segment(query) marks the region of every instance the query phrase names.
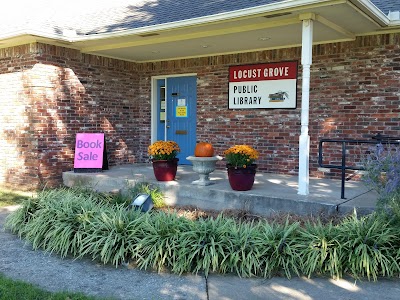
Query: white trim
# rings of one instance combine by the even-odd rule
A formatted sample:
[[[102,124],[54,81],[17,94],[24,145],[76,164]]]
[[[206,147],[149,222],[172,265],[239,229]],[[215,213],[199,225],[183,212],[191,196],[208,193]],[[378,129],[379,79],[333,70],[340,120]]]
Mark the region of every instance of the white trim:
[[[380,25],[383,26],[387,26],[390,24],[390,20],[387,15],[386,15],[369,0],[349,0],[349,3],[353,4],[354,6],[358,8],[364,13],[374,20],[375,21]]]
[[[157,80],[162,79],[167,80],[167,78],[179,77],[183,77],[196,76],[197,78],[197,73],[183,73],[183,74],[161,75],[152,76],[151,79],[151,131],[150,129],[151,135],[151,143],[155,142],[157,137],[157,126],[158,122],[157,107],[158,103],[157,102],[158,98],[157,97]],[[167,90],[167,81],[165,81],[165,87]],[[166,137],[166,133],[165,131],[165,135]],[[167,110],[166,113],[167,115]]]
[[[308,19],[303,19],[302,34],[302,45],[301,62],[303,67],[302,82],[302,92],[301,115],[301,133],[299,139],[299,161],[298,184],[298,195],[309,195],[309,157],[310,147],[309,124],[309,102],[310,80],[310,67],[312,63],[312,53],[313,31],[313,15]]]
[[[286,1],[258,6],[227,12],[215,14],[210,16],[206,16],[190,19],[154,25],[137,28],[118,32],[114,32],[99,34],[94,34],[76,38],[75,41],[89,40],[94,39],[99,39],[111,37],[122,37],[128,35],[140,34],[159,31],[175,29],[179,28],[205,24],[215,22],[224,21],[232,19],[247,17],[278,11],[285,9],[291,9],[311,5],[323,6],[340,3],[346,3],[346,0],[286,0]]]

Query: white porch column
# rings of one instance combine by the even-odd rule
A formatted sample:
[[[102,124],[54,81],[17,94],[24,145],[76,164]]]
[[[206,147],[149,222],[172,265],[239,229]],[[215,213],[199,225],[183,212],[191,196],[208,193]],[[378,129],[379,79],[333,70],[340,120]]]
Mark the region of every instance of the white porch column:
[[[312,63],[312,53],[313,31],[313,19],[315,19],[315,14],[305,14],[300,16],[302,20],[302,56],[301,61],[303,70],[302,77],[302,92],[301,115],[301,134],[299,138],[299,165],[298,188],[298,194],[303,195],[309,195],[309,161],[310,139],[308,126],[309,124],[309,101],[310,79],[310,67]]]

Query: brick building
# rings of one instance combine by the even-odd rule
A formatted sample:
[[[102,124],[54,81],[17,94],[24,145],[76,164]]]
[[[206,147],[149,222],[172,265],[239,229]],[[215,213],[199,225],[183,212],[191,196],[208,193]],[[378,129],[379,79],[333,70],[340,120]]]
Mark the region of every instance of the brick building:
[[[81,132],[105,132],[109,165],[148,162],[147,145],[158,139],[183,139],[186,153],[191,153],[196,141],[210,141],[219,155],[232,144],[250,144],[260,152],[259,169],[264,172],[298,174],[304,152],[299,149],[299,136],[310,136],[310,144],[304,146],[310,149],[309,165],[304,165],[312,176],[328,176],[317,169],[318,140],[322,138],[367,138],[378,133],[399,137],[400,120],[400,2],[379,0],[321,1],[304,0],[214,1],[135,1],[121,0],[93,5],[94,1],[85,1],[77,11],[73,2],[60,4],[42,0],[10,4],[11,10],[2,12],[0,20],[0,150],[1,156],[0,183],[27,188],[60,184],[62,172],[73,169],[75,134]],[[235,66],[249,68],[284,62],[297,62],[295,107],[231,107],[229,69]],[[176,108],[167,109],[173,101],[186,108],[173,125],[169,125],[169,112],[178,117]],[[309,64],[309,86],[305,77],[305,63],[307,56],[313,57]],[[183,119],[191,124],[179,125]],[[332,161],[339,159],[332,154]],[[307,53],[307,44],[312,45]]]

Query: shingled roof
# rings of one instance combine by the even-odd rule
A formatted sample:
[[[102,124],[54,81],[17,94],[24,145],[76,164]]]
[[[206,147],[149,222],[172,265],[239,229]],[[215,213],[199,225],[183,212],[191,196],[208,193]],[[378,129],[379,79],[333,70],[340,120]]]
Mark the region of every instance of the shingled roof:
[[[387,15],[390,11],[392,12],[396,11],[400,11],[400,1],[398,0],[371,0],[372,3],[384,13]]]
[[[164,24],[174,22],[199,18],[279,3],[286,3],[290,6],[292,1],[294,6],[298,1],[285,0],[254,0],[250,1],[236,0],[144,0],[116,0],[110,1],[78,0],[72,0],[64,2],[53,0],[21,0],[9,4],[9,10],[3,10],[0,16],[0,35],[16,33],[20,31],[34,30],[40,32],[51,34],[60,34],[67,29],[74,30],[78,36],[106,33],[110,33]],[[386,0],[370,0],[374,5],[386,15],[391,11],[400,11],[400,1]]]

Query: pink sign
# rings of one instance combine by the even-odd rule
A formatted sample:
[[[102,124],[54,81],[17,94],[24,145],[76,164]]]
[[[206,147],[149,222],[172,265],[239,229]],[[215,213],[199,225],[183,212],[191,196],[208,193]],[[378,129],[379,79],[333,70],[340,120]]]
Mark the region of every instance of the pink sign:
[[[96,168],[101,169],[103,165],[104,138],[104,133],[78,133],[76,136],[75,157],[74,160],[74,168]]]

